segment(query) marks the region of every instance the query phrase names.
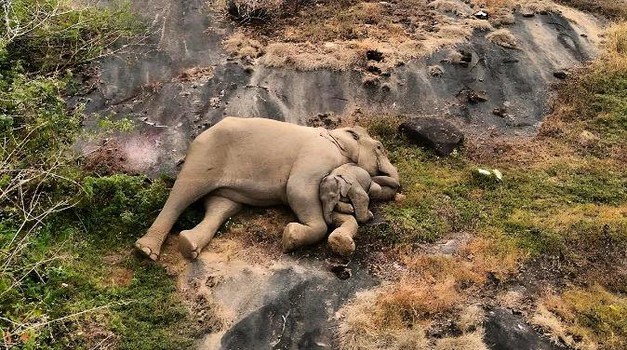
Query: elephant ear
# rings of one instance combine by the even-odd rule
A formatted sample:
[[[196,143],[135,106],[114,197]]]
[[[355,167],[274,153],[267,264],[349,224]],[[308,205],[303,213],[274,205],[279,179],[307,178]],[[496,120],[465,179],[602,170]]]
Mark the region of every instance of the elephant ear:
[[[337,179],[338,177],[338,182],[339,192],[342,198],[343,197],[347,197],[350,190],[353,185],[352,181],[348,178],[344,176],[338,174]]]
[[[335,176],[327,176],[321,181],[320,188],[320,200],[321,200],[324,218],[327,224],[331,224],[332,220],[331,215],[334,210],[336,206],[340,201],[341,196],[340,189],[341,185],[340,184],[341,181]]]

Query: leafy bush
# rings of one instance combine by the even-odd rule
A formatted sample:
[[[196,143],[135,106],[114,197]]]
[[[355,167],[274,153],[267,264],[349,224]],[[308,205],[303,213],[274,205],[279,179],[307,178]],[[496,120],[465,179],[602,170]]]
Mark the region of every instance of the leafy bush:
[[[153,219],[168,193],[163,179],[152,182],[143,177],[122,175],[100,178],[85,176],[71,147],[81,131],[82,107],[69,111],[64,98],[74,82],[73,77],[88,62],[121,49],[139,39],[143,25],[132,16],[127,3],[120,6],[79,8],[61,0],[14,0],[0,4],[0,120],[0,280],[0,344],[7,348],[52,349],[109,347],[158,349],[185,348],[190,346],[192,328],[186,327],[189,321],[187,312],[173,295],[174,283],[160,266],[143,266],[145,261],[116,251],[129,249],[131,235],[142,229]],[[103,264],[102,255],[114,256],[111,263]]]
[[[129,3],[112,3],[106,7],[84,6],[74,4],[69,7],[63,0],[14,0],[3,3],[0,13],[3,19],[0,29],[0,66],[10,69],[20,66],[27,71],[45,74],[62,71],[95,60],[122,48],[143,29],[143,24],[129,12]]]

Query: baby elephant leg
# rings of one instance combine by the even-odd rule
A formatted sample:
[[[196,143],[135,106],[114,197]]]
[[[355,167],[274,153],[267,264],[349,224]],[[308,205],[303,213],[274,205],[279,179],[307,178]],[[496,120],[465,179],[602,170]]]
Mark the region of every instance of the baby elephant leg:
[[[358,228],[358,224],[355,218],[351,215],[342,214],[335,211],[332,215],[333,225],[336,227],[332,233],[328,236],[328,242],[333,252],[343,256],[350,256],[355,250],[354,238],[357,233]]]
[[[179,250],[184,257],[194,259],[198,257],[202,249],[208,244],[220,227],[227,219],[241,210],[242,205],[225,198],[216,196],[208,196],[204,199],[205,211],[205,215],[203,219],[197,226],[190,230],[185,230],[180,233],[179,244]]]
[[[354,215],[355,211],[353,205],[349,203],[342,202],[338,202],[335,207],[335,212],[343,214]],[[368,221],[373,219],[374,218],[374,214],[369,210],[367,212],[368,217]]]

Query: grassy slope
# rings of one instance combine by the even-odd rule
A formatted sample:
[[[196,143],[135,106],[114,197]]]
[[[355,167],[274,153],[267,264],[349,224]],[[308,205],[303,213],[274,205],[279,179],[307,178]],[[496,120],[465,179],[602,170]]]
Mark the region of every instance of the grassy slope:
[[[340,331],[344,349],[375,348],[378,338],[395,348],[403,348],[409,333],[419,329],[438,329],[440,320],[451,320],[459,332],[471,336],[482,329],[475,327],[463,331],[464,306],[476,303],[498,304],[523,310],[536,325],[553,334],[555,341],[579,348],[593,348],[598,345],[610,349],[624,349],[627,345],[627,256],[627,169],[625,165],[627,146],[626,94],[627,74],[627,24],[621,24],[609,29],[606,54],[588,67],[574,73],[570,81],[560,87],[553,114],[549,116],[538,136],[532,140],[504,141],[493,140],[486,144],[468,144],[466,148],[449,158],[438,158],[430,152],[413,147],[395,133],[400,118],[392,117],[374,119],[368,127],[383,140],[401,176],[405,201],[383,205],[382,210],[391,225],[380,231],[364,230],[364,234],[376,235],[396,249],[404,267],[395,282],[345,310],[346,319]],[[432,242],[442,238],[460,238],[466,234],[472,237],[455,255],[446,256],[424,253],[424,242]],[[476,175],[476,168],[498,169],[505,175],[502,183]],[[517,295],[507,289],[517,285],[526,287],[526,295]],[[523,304],[514,299],[528,298]]]

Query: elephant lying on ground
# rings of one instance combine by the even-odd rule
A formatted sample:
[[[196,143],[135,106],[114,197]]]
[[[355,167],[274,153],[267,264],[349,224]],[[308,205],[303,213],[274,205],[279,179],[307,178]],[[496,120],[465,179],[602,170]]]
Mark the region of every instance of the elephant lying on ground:
[[[179,248],[185,257],[196,258],[224,221],[239,211],[243,205],[266,206],[281,204],[289,205],[300,221],[288,224],[284,229],[282,242],[284,251],[290,251],[301,246],[315,243],[323,239],[327,230],[319,198],[319,185],[324,176],[341,165],[352,162],[365,170],[385,187],[387,183],[398,181],[397,169],[391,164],[381,143],[374,139],[361,127],[343,128],[330,131],[320,128],[313,128],[261,118],[239,118],[227,117],[198,136],[191,144],[183,167],[176,180],[164,207],[145,235],[136,241],[136,247],[153,260],[158,259],[162,244],[180,214],[192,203],[203,198],[206,210],[205,216],[201,223],[193,229],[181,232]]]
[[[368,209],[370,199],[383,201],[393,199],[400,183],[395,179],[389,178],[372,178],[368,172],[355,164],[349,163],[336,168],[322,179],[319,190],[325,221],[335,228],[328,238],[328,242],[331,248],[335,253],[346,256],[352,254],[355,249],[354,237],[357,233],[358,223],[363,223],[372,219],[373,215]],[[377,181],[386,185],[382,187]]]

